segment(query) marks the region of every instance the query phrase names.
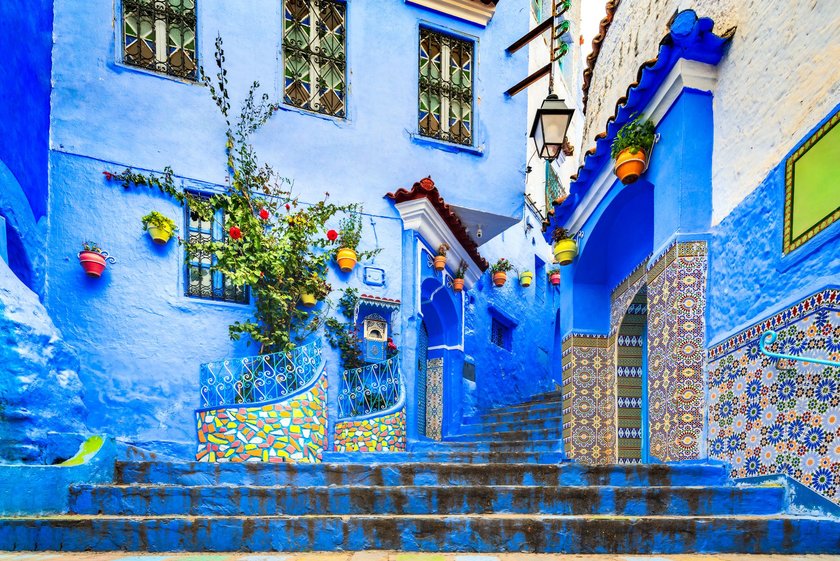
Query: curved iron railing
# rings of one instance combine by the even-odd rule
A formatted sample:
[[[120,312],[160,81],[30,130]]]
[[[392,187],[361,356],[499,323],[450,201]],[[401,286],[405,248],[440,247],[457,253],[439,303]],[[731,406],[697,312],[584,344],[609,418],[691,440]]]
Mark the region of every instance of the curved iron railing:
[[[338,405],[340,419],[345,419],[364,416],[389,409],[398,403],[402,396],[402,385],[399,366],[399,354],[385,361],[354,369],[344,370],[340,379]]]
[[[840,367],[840,362],[815,358],[772,352],[766,347],[776,342],[779,334],[773,330],[768,330],[761,335],[759,342],[759,348],[762,353],[772,358],[793,361],[809,362],[829,366]]]
[[[304,387],[313,380],[321,364],[322,344],[319,339],[311,343],[296,348],[291,351],[212,362],[202,364],[200,370],[201,408],[248,403],[255,403],[280,399]]]

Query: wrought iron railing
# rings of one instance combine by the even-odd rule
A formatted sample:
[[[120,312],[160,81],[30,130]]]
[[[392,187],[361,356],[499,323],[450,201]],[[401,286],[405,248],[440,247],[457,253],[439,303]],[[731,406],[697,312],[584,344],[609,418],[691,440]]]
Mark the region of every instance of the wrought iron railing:
[[[312,381],[320,369],[322,348],[320,339],[309,344],[295,348],[291,351],[219,361],[202,364],[200,370],[201,407],[210,407],[248,403],[256,403],[280,399],[297,391]]]
[[[564,192],[561,186],[559,177],[553,168],[550,162],[545,162],[545,189],[546,211],[551,210],[555,201],[562,196]]]
[[[402,396],[402,386],[399,365],[399,356],[397,355],[385,361],[360,368],[344,370],[340,380],[338,407],[340,419],[364,416],[389,409],[398,403]]]

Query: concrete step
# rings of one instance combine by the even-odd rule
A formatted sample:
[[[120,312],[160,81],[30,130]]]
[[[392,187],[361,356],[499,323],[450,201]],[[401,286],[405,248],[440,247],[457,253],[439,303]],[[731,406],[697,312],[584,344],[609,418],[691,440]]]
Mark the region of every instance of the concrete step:
[[[323,463],[319,464],[269,463],[215,463],[117,462],[116,483],[120,484],[276,486],[290,485],[303,486],[343,486],[356,485],[379,486],[464,485],[526,485],[559,486],[603,485],[620,486],[669,486],[724,485],[728,482],[724,465],[688,464],[617,465],[587,466],[569,463],[559,464],[518,464],[498,463],[482,464],[418,463],[374,464]]]
[[[528,427],[524,430],[513,430],[493,432],[481,432],[469,434],[460,434],[444,437],[444,441],[453,442],[470,442],[493,441],[497,442],[526,441],[557,440],[562,439],[562,427],[546,428],[532,430]]]
[[[532,430],[562,428],[562,416],[558,415],[556,416],[543,417],[537,420],[532,420],[527,422],[519,421],[513,421],[489,422],[479,418],[474,418],[466,419],[459,432],[462,434],[470,434],[492,432],[501,432],[514,431],[526,429]]]
[[[558,417],[562,415],[562,404],[559,400],[555,402],[544,402],[532,404],[523,404],[490,410],[475,417],[468,418],[467,421],[482,423],[487,422],[520,422],[537,421],[548,416]]]
[[[138,516],[183,515],[195,516],[280,515],[304,515],[312,513],[327,513],[335,515],[410,514],[471,514],[494,513],[571,515],[589,514],[635,516],[666,515],[693,515],[776,514],[782,511],[785,496],[783,487],[593,487],[493,486],[332,486],[307,487],[285,486],[275,487],[138,485],[126,486],[104,485],[74,485],[70,492],[70,513],[86,515],[96,514]]]
[[[565,461],[564,453],[557,452],[503,452],[437,451],[409,451],[405,452],[323,452],[323,462],[332,463],[425,463],[467,463],[471,464],[494,463],[524,463],[553,464]]]
[[[340,551],[380,550],[425,551],[600,553],[634,554],[729,553],[840,553],[840,522],[825,519],[777,515],[763,516],[665,516],[659,517],[520,515],[509,514],[452,515],[347,516],[335,515],[235,517],[121,517],[67,515],[36,518],[0,518],[0,550],[25,551]]]
[[[411,450],[419,452],[428,452],[432,451],[443,452],[467,452],[471,451],[478,452],[504,453],[511,452],[527,453],[542,452],[552,452],[559,453],[563,451],[563,444],[560,439],[544,440],[503,440],[484,437],[483,440],[473,439],[450,441],[427,441],[412,443]]]

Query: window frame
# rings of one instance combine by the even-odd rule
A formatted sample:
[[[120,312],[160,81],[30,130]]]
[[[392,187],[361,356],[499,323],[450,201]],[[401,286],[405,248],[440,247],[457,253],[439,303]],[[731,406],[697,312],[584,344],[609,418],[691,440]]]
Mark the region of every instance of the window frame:
[[[476,101],[478,99],[477,88],[479,81],[477,77],[480,65],[480,42],[478,37],[450,27],[445,26],[426,20],[419,20],[415,28],[416,68],[414,90],[413,126],[410,135],[413,141],[435,147],[446,151],[470,153],[476,155],[483,155],[483,139],[479,137],[478,125],[479,121],[479,113]],[[420,72],[421,48],[420,33],[424,28],[435,33],[451,36],[456,39],[469,42],[473,44],[472,61],[472,89],[471,110],[472,115],[471,130],[471,144],[462,144],[432,137],[421,133],[420,129],[419,108],[421,91],[420,86]]]
[[[195,47],[194,51],[195,73],[193,78],[185,77],[131,63],[125,60],[125,0],[115,0],[114,9],[114,50],[115,64],[120,68],[181,83],[202,86],[201,61],[203,57],[201,53],[202,43],[200,39],[201,35],[202,11],[198,8],[199,0],[194,0],[195,23],[194,36]]]
[[[513,327],[494,314],[490,314],[491,319],[489,343],[500,349],[510,352],[512,352],[513,336]],[[495,334],[498,330],[500,333],[500,344],[496,341]]]

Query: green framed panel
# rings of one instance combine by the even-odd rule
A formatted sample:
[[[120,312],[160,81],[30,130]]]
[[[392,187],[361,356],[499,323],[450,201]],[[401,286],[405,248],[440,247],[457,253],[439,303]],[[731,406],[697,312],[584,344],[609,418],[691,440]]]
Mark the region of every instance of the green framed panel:
[[[799,148],[786,161],[786,182],[783,251],[786,254],[798,248],[840,218],[840,126],[836,126],[840,120],[839,110]]]

